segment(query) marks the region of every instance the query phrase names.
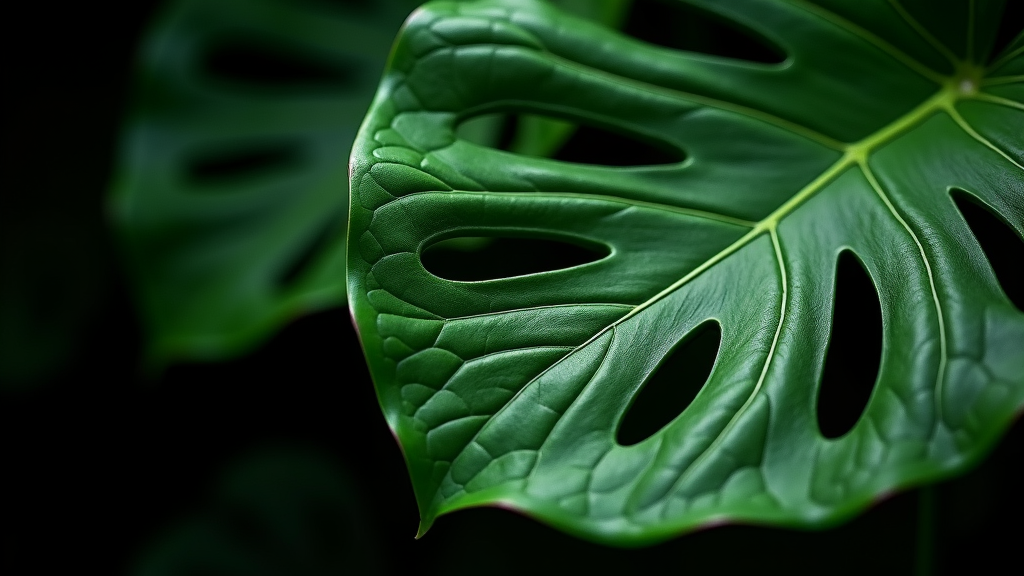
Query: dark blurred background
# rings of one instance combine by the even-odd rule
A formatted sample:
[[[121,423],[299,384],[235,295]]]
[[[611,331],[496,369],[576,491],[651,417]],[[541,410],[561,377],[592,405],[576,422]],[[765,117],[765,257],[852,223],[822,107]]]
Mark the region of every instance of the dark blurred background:
[[[672,572],[700,574],[907,573],[915,569],[919,496],[916,491],[896,495],[843,526],[820,532],[733,526],[706,530],[647,549],[619,550],[586,543],[504,510],[467,510],[441,519],[421,541],[414,540],[418,516],[400,452],[382,419],[347,311],[334,310],[299,319],[249,355],[228,362],[174,365],[157,377],[144,377],[140,369],[141,329],[103,210],[122,114],[128,100],[135,49],[158,2],[121,0],[107,3],[20,3],[6,15],[4,192],[0,209],[0,272],[3,276],[1,353],[8,368],[1,396],[4,574],[52,574],[88,571],[109,574],[266,574],[389,573],[463,574]],[[1019,564],[1024,428],[1019,421],[978,469],[935,489],[935,572],[949,574],[970,570],[1004,572]],[[319,489],[302,485],[300,468]],[[1020,252],[998,255],[1012,264]]]

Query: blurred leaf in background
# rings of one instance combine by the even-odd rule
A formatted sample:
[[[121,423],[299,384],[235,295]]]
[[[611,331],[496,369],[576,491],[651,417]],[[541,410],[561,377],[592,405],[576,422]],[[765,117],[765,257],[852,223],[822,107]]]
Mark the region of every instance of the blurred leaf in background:
[[[177,0],[166,5],[141,47],[134,103],[127,117],[112,195],[112,215],[119,232],[148,341],[146,355],[149,366],[157,368],[175,360],[218,360],[246,353],[294,316],[344,304],[344,245],[347,204],[347,157],[354,135],[372,98],[393,37],[417,0]],[[571,127],[540,118],[527,118],[515,127],[514,148],[546,156],[568,137]],[[562,0],[558,3],[581,15],[610,25],[620,22],[629,2]],[[475,126],[479,140],[494,139],[503,126],[499,118]]]
[[[0,198],[0,393],[23,398],[87,366],[99,366],[115,352],[114,338],[96,338],[97,327],[119,327],[126,336],[131,330],[130,323],[108,315],[105,307],[119,300],[116,265],[110,248],[102,202],[109,177],[114,135],[111,127],[123,113],[122,85],[139,36],[141,23],[150,18],[155,0],[138,0],[91,5],[76,3],[47,4],[16,2],[7,9],[7,20],[36,31],[28,42],[18,35],[10,35],[8,50],[13,56],[5,66],[4,161],[4,188]]]
[[[285,322],[300,314],[341,304],[344,300],[344,221],[347,208],[347,156],[353,136],[371,99],[395,31],[415,4],[412,0],[330,2],[326,0],[180,0],[167,4],[141,46],[134,104],[126,120],[112,200],[113,216],[120,234],[148,340],[147,359],[158,367],[173,359],[214,360],[244,353]]]

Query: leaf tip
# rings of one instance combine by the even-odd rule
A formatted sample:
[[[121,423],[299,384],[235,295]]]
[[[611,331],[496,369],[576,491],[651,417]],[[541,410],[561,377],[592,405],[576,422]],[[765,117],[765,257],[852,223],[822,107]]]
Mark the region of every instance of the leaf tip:
[[[434,519],[431,517],[422,517],[415,537],[416,541],[417,540],[421,539],[429,530],[431,528]]]

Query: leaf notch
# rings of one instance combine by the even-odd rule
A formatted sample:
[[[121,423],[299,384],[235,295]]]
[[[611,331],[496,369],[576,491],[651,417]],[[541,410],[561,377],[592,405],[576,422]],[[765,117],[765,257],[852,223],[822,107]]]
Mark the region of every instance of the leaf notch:
[[[709,320],[697,326],[676,343],[634,395],[631,403],[620,420],[616,433],[617,444],[628,446],[642,442],[670,424],[688,408],[710,378],[719,354],[722,337],[721,328],[717,322]]]
[[[834,305],[831,330],[817,397],[816,409],[818,429],[826,439],[840,438],[853,429],[864,413],[877,383],[884,344],[882,311],[877,289],[863,264],[851,250],[843,250],[839,255],[836,268]]]
[[[523,235],[493,235],[471,236],[467,235],[448,238],[429,244],[421,251],[420,258],[425,269],[433,275],[450,281],[471,282],[495,280],[574,268],[601,260],[610,254],[610,250],[602,245],[581,242],[577,239],[569,239]]]
[[[960,189],[952,189],[950,195],[985,255],[996,279],[1006,296],[1017,309],[1024,312],[1024,242],[1007,222],[986,204],[972,194]]]
[[[724,18],[714,13],[680,1],[662,0],[634,0],[623,30],[625,34],[648,43],[672,49],[706,54],[731,59],[762,64],[780,64],[786,60],[786,52],[763,36],[731,19]]]

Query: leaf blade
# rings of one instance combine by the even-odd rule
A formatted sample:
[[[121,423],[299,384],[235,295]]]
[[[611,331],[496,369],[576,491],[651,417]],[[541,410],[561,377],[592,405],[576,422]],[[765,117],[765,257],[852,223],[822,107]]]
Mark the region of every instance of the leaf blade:
[[[353,154],[352,236],[370,233],[379,247],[372,260],[349,253],[350,302],[385,412],[405,450],[425,530],[437,515],[481,503],[509,506],[586,537],[621,545],[646,544],[723,519],[811,527],[831,524],[859,510],[887,491],[961,470],[986,449],[1024,404],[1023,360],[997,345],[982,361],[966,343],[984,316],[1001,342],[1024,343],[1024,318],[997,291],[974,284],[965,264],[978,256],[956,251],[964,226],[945,228],[956,209],[941,187],[961,186],[1000,201],[989,204],[1012,220],[1020,213],[1022,176],[1010,157],[978,133],[965,130],[956,107],[978,97],[961,83],[977,77],[978,66],[961,61],[954,77],[922,72],[877,37],[800,2],[714,4],[790,49],[789,67],[743,66],[654,48],[567,20],[539,4],[526,8],[495,1],[463,6],[432,4],[406,25],[410,39],[438,25],[449,45],[401,44]],[[496,327],[509,309],[603,302],[632,307],[542,370],[520,374],[512,397],[499,408],[472,413],[474,428],[437,459],[422,444],[434,426],[393,404],[396,391],[427,377],[437,391],[469,371],[459,357],[442,372],[423,360],[416,369],[389,355],[375,336],[377,306],[362,296],[380,290],[436,319],[485,314]],[[876,284],[883,309],[884,351],[876,389],[860,422],[846,436],[826,441],[817,429],[813,407],[828,338],[835,260],[844,248],[858,253]],[[458,118],[502,109],[553,112],[675,142],[689,155],[683,166],[602,168],[526,158],[462,144],[452,135]],[[541,235],[577,234],[612,247],[606,260],[573,269],[479,283],[452,283],[429,277],[418,263],[416,253],[433,238],[459,230],[513,230]],[[615,444],[615,428],[636,392],[676,342],[706,319],[722,325],[721,355],[705,387],[688,409],[652,437],[628,448]],[[741,174],[776,145],[720,158],[722,172],[711,171],[714,144],[733,145],[777,132],[790,132],[793,162],[766,168],[780,191],[753,210],[735,189],[756,182],[763,165]],[[375,160],[376,135],[400,120],[406,133],[417,135],[421,159],[398,165]],[[503,370],[474,372],[475,391],[496,387]],[[681,225],[704,211],[738,220],[731,235],[716,233],[734,223],[719,217],[685,228]],[[859,94],[846,96],[792,70],[825,76]],[[711,115],[736,131],[695,131],[703,115]],[[983,294],[990,308],[963,307],[964,294]],[[811,50],[822,34],[848,51]],[[606,204],[633,195],[643,202],[615,212]],[[873,18],[907,18],[878,3]],[[786,38],[780,36],[794,20],[808,25]],[[990,425],[965,425],[964,409]],[[479,36],[487,23],[496,31],[484,43]],[[995,366],[999,378],[980,377]],[[1020,114],[1006,107],[1012,125]],[[950,395],[971,407],[949,404]]]

